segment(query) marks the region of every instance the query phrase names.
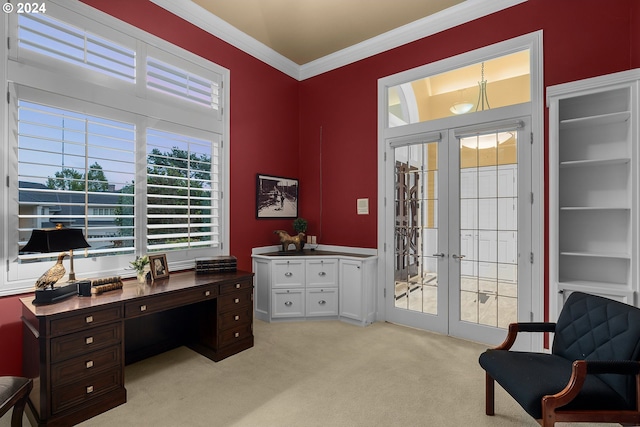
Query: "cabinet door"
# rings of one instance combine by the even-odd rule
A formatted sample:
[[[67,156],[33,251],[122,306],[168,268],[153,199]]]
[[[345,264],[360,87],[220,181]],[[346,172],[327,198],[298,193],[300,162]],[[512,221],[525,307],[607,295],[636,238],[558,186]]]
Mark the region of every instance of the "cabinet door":
[[[274,318],[299,317],[305,317],[305,293],[304,289],[295,289],[274,289],[272,292],[272,310],[271,317]]]
[[[363,319],[363,303],[362,296],[363,292],[362,287],[362,262],[353,260],[340,260],[340,316],[350,318],[359,321]]]
[[[338,287],[338,260],[334,259],[315,259],[306,261],[306,287]]]
[[[311,288],[306,290],[306,317],[323,316],[338,316],[338,288]]]

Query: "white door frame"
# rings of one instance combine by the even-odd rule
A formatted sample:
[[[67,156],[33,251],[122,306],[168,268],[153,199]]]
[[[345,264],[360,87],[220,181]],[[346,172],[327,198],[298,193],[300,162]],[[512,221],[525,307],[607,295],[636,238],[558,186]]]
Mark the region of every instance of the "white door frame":
[[[445,129],[449,129],[500,121],[506,117],[531,117],[532,142],[531,174],[532,202],[531,223],[532,229],[531,244],[532,252],[530,310],[519,312],[518,321],[544,321],[544,247],[544,124],[543,117],[544,100],[543,95],[542,30],[410,70],[379,79],[378,85],[378,253],[377,320],[386,321],[386,284],[393,280],[393,257],[386,255],[394,249],[393,232],[389,233],[389,214],[393,215],[393,200],[387,200],[385,184],[387,167],[387,158],[391,158],[387,141],[393,138],[398,138]],[[527,103],[425,122],[388,128],[388,88],[424,77],[436,74],[523,49],[529,49],[531,53],[531,101]],[[534,334],[531,350],[543,350],[543,342],[541,334]]]

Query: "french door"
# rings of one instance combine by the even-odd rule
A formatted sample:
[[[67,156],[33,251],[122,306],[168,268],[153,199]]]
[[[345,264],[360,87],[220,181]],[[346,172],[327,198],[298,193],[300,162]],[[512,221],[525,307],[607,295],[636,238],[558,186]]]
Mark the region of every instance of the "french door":
[[[530,125],[528,119],[515,119],[480,126],[452,129],[388,141],[386,200],[393,200],[392,214],[385,216],[394,222],[387,225],[393,230],[394,251],[386,251],[387,265],[393,265],[393,277],[386,286],[387,320],[398,323],[495,345],[503,341],[508,323],[527,319],[531,309],[530,287],[531,213]]]

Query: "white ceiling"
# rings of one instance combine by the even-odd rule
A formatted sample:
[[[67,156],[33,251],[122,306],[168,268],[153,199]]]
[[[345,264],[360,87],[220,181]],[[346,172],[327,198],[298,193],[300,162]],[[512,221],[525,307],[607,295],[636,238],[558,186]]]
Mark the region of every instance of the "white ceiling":
[[[295,78],[301,80],[359,60],[512,6],[527,0],[180,0],[150,0],[160,6]]]

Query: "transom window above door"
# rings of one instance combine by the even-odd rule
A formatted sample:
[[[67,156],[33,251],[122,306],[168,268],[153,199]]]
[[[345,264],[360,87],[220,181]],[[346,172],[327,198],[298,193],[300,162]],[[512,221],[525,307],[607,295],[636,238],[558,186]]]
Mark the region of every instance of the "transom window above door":
[[[524,103],[531,102],[530,60],[530,49],[520,51],[411,81],[388,88],[388,127],[395,127],[480,111]]]

